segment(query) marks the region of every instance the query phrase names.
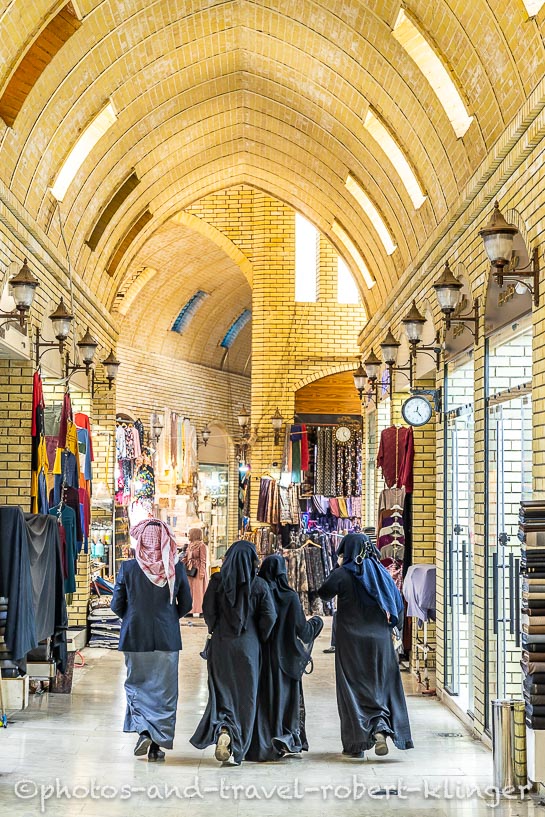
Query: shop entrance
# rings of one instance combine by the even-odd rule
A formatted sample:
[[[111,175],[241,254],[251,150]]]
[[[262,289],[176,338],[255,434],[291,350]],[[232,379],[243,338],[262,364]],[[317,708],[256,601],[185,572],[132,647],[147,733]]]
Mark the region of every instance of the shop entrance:
[[[472,357],[465,356],[448,365],[445,383],[447,409],[445,427],[445,552],[444,565],[446,606],[445,611],[445,686],[448,693],[457,697],[460,708],[471,715],[474,709],[473,665],[474,661],[474,572],[473,568],[474,538],[474,418],[473,411],[474,367]]]
[[[520,695],[520,567],[521,544],[518,537],[520,499],[530,499],[532,494],[532,421],[531,388],[532,335],[531,328],[522,329],[514,337],[510,326],[510,339],[504,342],[500,333],[488,341],[487,364],[488,379],[487,418],[487,559],[486,563],[487,593],[487,727],[490,723],[491,700]]]

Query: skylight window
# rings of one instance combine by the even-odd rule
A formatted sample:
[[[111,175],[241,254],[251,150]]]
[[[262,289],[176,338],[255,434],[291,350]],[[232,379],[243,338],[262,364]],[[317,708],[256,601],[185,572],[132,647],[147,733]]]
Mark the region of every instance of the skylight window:
[[[377,283],[369,271],[359,251],[354,243],[340,223],[336,219],[332,226],[332,230],[342,243],[350,254],[362,275],[366,286],[370,289]]]
[[[83,163],[91,151],[101,138],[116,121],[116,113],[110,101],[85,129],[78,138],[63,164],[50,191],[57,201],[62,202],[69,186]]]
[[[348,190],[355,198],[373,225],[378,234],[387,254],[390,255],[395,251],[396,247],[393,241],[390,233],[377,209],[354,176],[348,174],[345,185]]]
[[[318,232],[314,226],[300,214],[296,212],[295,217],[295,302],[316,302],[317,298],[317,250]]]
[[[531,17],[537,15],[543,5],[544,0],[523,0],[525,6],[528,14]]]
[[[338,256],[338,295],[337,300],[339,304],[361,304],[360,294],[355,280],[351,272],[344,259]]]
[[[233,345],[236,339],[244,327],[248,324],[251,319],[251,309],[245,309],[236,319],[229,328],[220,344],[220,346],[226,349],[230,349]]]
[[[172,326],[171,331],[181,334],[186,330],[202,302],[208,297],[209,293],[199,290],[188,300],[178,315]]]
[[[431,46],[401,8],[393,31],[393,35],[420,69],[433,89],[450,121],[458,138],[463,137],[470,125],[473,117],[469,116],[461,97],[447,70]]]
[[[403,184],[414,205],[415,209],[419,209],[426,199],[426,198],[410,165],[401,149],[388,130],[376,116],[369,110],[365,119],[364,126],[386,154],[392,163],[400,177]]]

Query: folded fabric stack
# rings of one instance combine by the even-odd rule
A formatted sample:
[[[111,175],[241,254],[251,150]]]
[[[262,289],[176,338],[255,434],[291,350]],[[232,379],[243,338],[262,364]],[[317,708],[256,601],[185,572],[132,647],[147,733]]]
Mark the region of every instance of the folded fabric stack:
[[[88,646],[96,648],[118,649],[120,635],[121,621],[111,609],[110,606],[111,597],[107,599],[103,597],[91,600],[89,609],[88,620],[90,628],[90,637]]]
[[[522,589],[521,617],[522,633],[522,657],[521,664],[524,676],[523,689],[526,706],[526,725],[535,730],[545,730],[545,500],[521,501],[519,520],[519,538],[522,543],[521,559]]]

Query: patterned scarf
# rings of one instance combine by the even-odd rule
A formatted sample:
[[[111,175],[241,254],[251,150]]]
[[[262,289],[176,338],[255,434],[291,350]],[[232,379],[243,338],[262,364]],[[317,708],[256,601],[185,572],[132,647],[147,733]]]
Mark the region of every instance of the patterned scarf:
[[[157,519],[146,519],[131,528],[130,535],[135,541],[135,558],[146,576],[155,586],[164,587],[168,582],[170,593],[170,602],[173,602],[175,578],[175,568],[178,558],[176,541],[168,526],[163,522]]]

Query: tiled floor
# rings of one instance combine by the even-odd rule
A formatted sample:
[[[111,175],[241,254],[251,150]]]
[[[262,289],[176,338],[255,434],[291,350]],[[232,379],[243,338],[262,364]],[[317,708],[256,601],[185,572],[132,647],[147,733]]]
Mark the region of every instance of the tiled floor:
[[[404,753],[393,749],[387,758],[377,758],[371,753],[364,762],[342,758],[335,700],[333,656],[321,653],[329,639],[325,633],[316,646],[314,674],[306,679],[307,726],[311,750],[302,760],[290,759],[271,764],[244,764],[240,767],[219,767],[213,756],[213,748],[201,753],[187,743],[206,702],[206,664],[198,655],[205,639],[202,627],[183,627],[184,649],[180,662],[181,690],[175,747],[164,764],[150,764],[131,755],[136,737],[121,732],[124,709],[124,668],[122,654],[99,650],[85,650],[86,668],[77,669],[73,695],[48,695],[32,698],[29,709],[12,717],[14,723],[0,733],[0,816],[47,813],[61,817],[114,817],[155,812],[160,817],[219,814],[226,817],[269,817],[294,811],[299,816],[331,817],[338,812],[347,815],[415,815],[477,817],[487,814],[545,817],[545,809],[534,801],[506,802],[493,809],[484,791],[492,784],[492,754],[479,742],[474,741],[453,715],[436,700],[409,691],[408,696],[415,749]],[[56,785],[68,787],[56,793]],[[476,786],[482,795],[470,791]]]

